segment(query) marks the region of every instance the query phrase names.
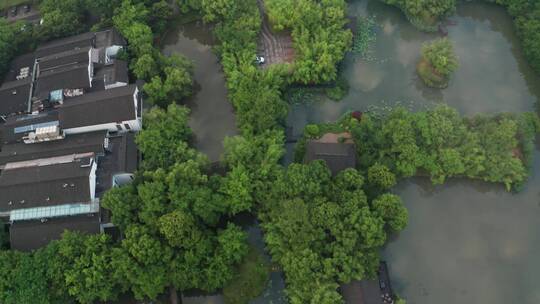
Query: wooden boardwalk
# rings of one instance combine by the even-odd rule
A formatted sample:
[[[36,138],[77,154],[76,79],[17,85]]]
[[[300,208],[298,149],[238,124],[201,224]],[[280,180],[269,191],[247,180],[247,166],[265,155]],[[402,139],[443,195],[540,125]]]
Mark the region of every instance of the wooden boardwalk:
[[[272,64],[283,63],[293,63],[295,54],[294,51],[292,38],[290,32],[286,31],[279,33],[274,33],[271,28],[270,23],[265,8],[263,0],[257,0],[262,18],[262,26],[258,49],[259,49],[259,55],[265,56],[265,63],[262,67],[267,67]]]

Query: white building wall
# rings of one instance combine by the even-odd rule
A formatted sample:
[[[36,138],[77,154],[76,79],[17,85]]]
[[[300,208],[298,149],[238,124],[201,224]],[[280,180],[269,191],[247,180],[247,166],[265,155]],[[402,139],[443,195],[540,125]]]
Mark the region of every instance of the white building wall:
[[[119,122],[115,122],[97,125],[87,126],[74,128],[64,129],[64,132],[66,135],[87,133],[97,131],[103,131],[107,130],[111,132],[125,132],[132,131],[136,132],[142,130],[142,117],[137,117],[138,110],[137,99],[139,91],[137,86],[134,91],[133,98],[135,112],[135,116],[133,120]],[[125,127],[126,123],[130,127],[129,129]],[[141,100],[141,107],[142,105],[142,98]],[[116,126],[119,125],[120,129]]]
[[[88,66],[89,85],[91,87],[92,87],[92,83],[94,70],[94,67],[92,62],[90,62]]]
[[[116,82],[116,83],[108,85],[105,85],[105,88],[106,90],[119,87],[127,86],[127,83],[121,82]]]
[[[138,104],[137,100],[138,94],[139,92],[138,87],[135,87],[135,91],[134,92],[133,97],[135,112],[136,114],[138,111]]]
[[[92,164],[92,168],[89,176],[90,190],[90,196],[92,201],[95,200],[96,181],[97,160],[98,159],[94,159]]]
[[[90,57],[92,62],[97,63],[99,62],[99,53],[100,53],[98,49],[92,48],[90,50]]]
[[[118,132],[137,131],[141,130],[141,124],[137,118],[133,120],[125,121],[119,123],[121,130],[117,129],[117,123],[109,123],[97,125],[88,126],[66,129],[64,129],[64,133],[67,135],[87,133],[91,132],[100,131],[105,131],[107,130],[111,132]],[[123,124],[128,124],[131,130],[127,130]]]

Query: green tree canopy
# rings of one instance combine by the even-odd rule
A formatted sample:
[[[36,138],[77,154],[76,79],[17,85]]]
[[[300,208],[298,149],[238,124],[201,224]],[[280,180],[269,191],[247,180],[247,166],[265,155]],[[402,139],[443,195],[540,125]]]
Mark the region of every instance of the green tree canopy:
[[[441,38],[429,43],[423,45],[422,50],[422,56],[429,62],[436,72],[441,74],[447,78],[458,66],[458,61],[453,49],[453,46],[448,38]]]
[[[188,120],[189,110],[185,107],[172,104],[165,110],[158,108],[154,108],[144,114],[144,129],[137,135],[136,139],[139,149],[144,154],[144,161],[143,165],[145,169],[149,169],[166,168],[178,162],[193,158],[202,158],[202,156],[188,146],[188,141],[190,141],[193,133],[187,124]]]
[[[282,266],[287,280],[287,293],[292,303],[334,303],[341,299],[336,287],[355,279],[370,278],[374,276],[378,265],[378,251],[386,239],[385,224],[398,228],[392,221],[399,222],[394,214],[387,214],[386,211],[395,211],[391,208],[385,209],[372,207],[363,191],[364,178],[356,169],[346,169],[333,178],[328,169],[322,161],[316,161],[309,164],[291,164],[287,171],[282,172],[272,186],[271,196],[265,202],[262,216],[265,239],[274,260]],[[394,207],[401,203],[399,200]]]
[[[378,215],[385,221],[389,228],[393,231],[399,231],[403,230],[406,226],[408,222],[408,211],[404,206],[399,196],[392,194],[383,194],[377,198],[372,202],[373,208]]]

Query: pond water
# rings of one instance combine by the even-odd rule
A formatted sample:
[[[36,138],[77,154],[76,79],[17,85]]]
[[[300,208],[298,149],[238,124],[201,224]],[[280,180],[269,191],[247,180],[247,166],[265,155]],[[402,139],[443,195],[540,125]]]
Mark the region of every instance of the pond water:
[[[540,252],[540,150],[538,147],[530,180],[523,191],[517,194],[511,194],[504,191],[503,187],[467,180],[452,180],[441,186],[433,187],[427,179],[416,178],[404,181],[396,187],[395,192],[401,196],[409,211],[409,226],[388,244],[383,255],[388,262],[394,290],[407,299],[409,304],[433,304],[478,303],[505,304],[509,303],[532,304],[540,304],[540,261],[538,257]]]
[[[163,41],[163,54],[168,55],[179,52],[194,62],[194,78],[196,85],[194,96],[185,103],[191,110],[189,123],[195,134],[195,147],[209,157],[212,162],[218,160],[223,151],[223,139],[227,136],[237,135],[236,123],[233,108],[227,98],[227,92],[224,74],[217,57],[211,50],[215,42],[210,28],[199,21],[177,26],[166,35]]]
[[[347,96],[340,102],[327,101],[292,106],[287,123],[292,126],[294,134],[300,134],[307,123],[335,121],[347,110],[365,110],[390,106],[400,104],[412,109],[422,109],[438,103],[445,103],[457,109],[465,115],[506,111],[520,112],[533,110],[540,95],[540,79],[526,62],[518,39],[514,31],[511,19],[502,7],[481,3],[472,3],[460,4],[456,15],[451,18],[453,25],[448,26],[448,37],[453,41],[456,52],[459,58],[460,66],[453,76],[448,88],[443,90],[427,88],[416,74],[416,65],[420,57],[420,51],[423,43],[436,38],[441,35],[418,32],[398,9],[384,4],[377,0],[353,1],[349,7],[349,15],[359,17],[372,16],[376,21],[376,40],[370,48],[370,60],[362,60],[359,55],[348,53],[343,64],[342,73],[349,83],[350,90]]]
[[[394,237],[383,251],[383,257],[387,260],[395,291],[407,299],[409,304],[504,303],[540,304],[540,260],[540,149],[537,148],[532,175],[525,189],[517,194],[506,193],[503,186],[465,180],[450,180],[445,185],[433,187],[427,179],[413,178],[402,182],[393,190],[402,197],[410,213],[410,225],[399,235]],[[446,90],[428,89],[416,75],[415,68],[423,42],[433,39],[440,35],[422,33],[413,28],[399,10],[371,0],[352,2],[348,12],[354,16],[374,16],[378,25],[370,60],[361,60],[358,55],[348,54],[341,71],[351,86],[349,94],[340,102],[327,101],[293,106],[287,119],[295,134],[300,134],[306,123],[334,121],[347,111],[383,108],[399,104],[414,110],[422,109],[445,102],[465,115],[506,111],[514,112],[533,111],[540,95],[540,80],[526,63],[510,18],[503,8],[493,5],[473,3],[461,4],[448,29],[448,36],[453,42],[461,64]]]

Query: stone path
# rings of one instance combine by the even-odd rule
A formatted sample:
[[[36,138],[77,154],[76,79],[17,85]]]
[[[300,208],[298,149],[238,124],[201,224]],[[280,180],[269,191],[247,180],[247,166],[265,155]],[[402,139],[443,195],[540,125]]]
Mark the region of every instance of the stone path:
[[[258,0],[258,3],[262,18],[262,26],[259,44],[259,55],[265,56],[265,64],[262,66],[266,67],[272,64],[281,63],[291,63],[294,59],[294,51],[292,39],[290,32],[273,33],[271,26],[266,13],[263,0]]]

